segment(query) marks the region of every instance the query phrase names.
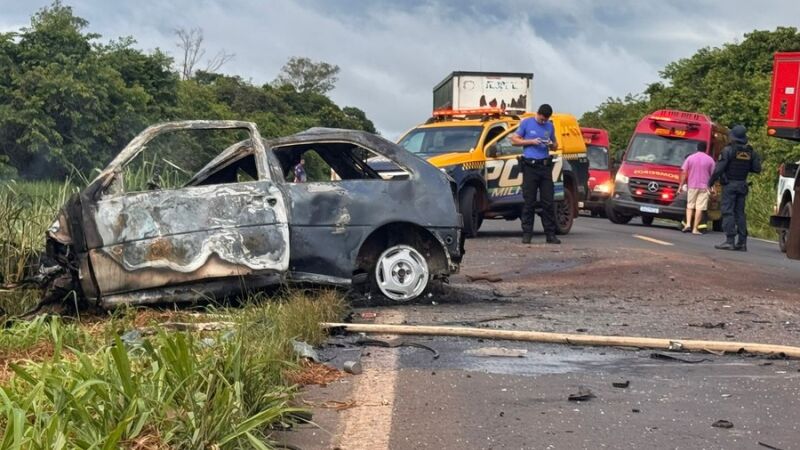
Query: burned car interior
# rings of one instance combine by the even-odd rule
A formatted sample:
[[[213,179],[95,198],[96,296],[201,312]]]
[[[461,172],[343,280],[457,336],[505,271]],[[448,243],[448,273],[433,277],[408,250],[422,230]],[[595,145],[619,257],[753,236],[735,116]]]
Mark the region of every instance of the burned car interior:
[[[448,178],[437,169],[378,136],[351,130],[316,129],[268,141],[262,139],[253,123],[229,121],[186,121],[154,125],[141,133],[79,194],[64,207],[49,235],[48,251],[61,270],[51,270],[61,291],[69,287],[102,305],[190,301],[206,297],[215,297],[290,281],[359,286],[395,301],[409,301],[426,292],[431,280],[443,278],[457,271],[463,250],[461,223]],[[290,183],[292,168],[302,158],[318,158],[331,176],[305,183]],[[365,162],[377,156],[388,158],[410,175],[405,179],[385,180]],[[181,136],[184,131],[203,131],[202,140]],[[178,136],[165,139],[166,145],[152,145],[160,136],[177,132]],[[221,138],[221,132],[234,130],[233,140]]]

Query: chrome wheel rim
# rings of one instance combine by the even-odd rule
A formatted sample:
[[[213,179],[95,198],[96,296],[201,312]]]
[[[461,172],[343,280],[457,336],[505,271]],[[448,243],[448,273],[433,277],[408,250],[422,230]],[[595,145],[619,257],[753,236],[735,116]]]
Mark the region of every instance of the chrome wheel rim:
[[[387,249],[379,258],[376,266],[375,273],[377,284],[382,294],[393,301],[407,301],[420,296],[427,286],[429,278],[429,270],[426,260],[415,248],[405,245],[399,245]]]

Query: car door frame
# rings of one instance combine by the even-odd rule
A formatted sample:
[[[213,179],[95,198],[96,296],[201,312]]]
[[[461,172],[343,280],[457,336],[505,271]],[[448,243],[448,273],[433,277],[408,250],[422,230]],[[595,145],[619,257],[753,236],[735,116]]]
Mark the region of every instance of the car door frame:
[[[119,295],[131,299],[131,292],[152,290],[179,284],[190,284],[215,279],[256,275],[283,276],[288,269],[290,256],[288,218],[284,196],[271,176],[262,139],[254,123],[240,121],[180,121],[151,126],[133,139],[80,195],[85,256],[80,261],[82,275],[81,286],[86,297],[96,297],[99,302],[103,297]],[[152,139],[166,133],[184,130],[247,130],[258,175],[257,181],[203,186],[187,186],[162,192],[125,192],[103,195],[117,176],[121,176],[126,165],[138,156]],[[202,242],[200,252],[195,255],[203,260],[191,260],[189,264],[176,266],[170,256],[156,257],[139,267],[124,260],[127,244],[156,239],[146,250],[139,248],[137,252],[148,251],[150,255],[137,259],[142,262],[152,256],[157,243],[171,240],[181,232],[162,236],[160,230],[146,233],[142,236],[122,237],[113,220],[122,221],[121,215],[107,214],[127,208],[148,204],[145,197],[151,196],[164,201],[167,206],[176,198],[183,201],[187,212],[199,212],[210,200],[215,189],[222,189],[241,205],[246,205],[245,211],[231,209],[227,210],[228,222],[218,222],[208,230],[190,230],[185,224],[181,234],[188,235],[206,231],[209,237]],[[131,279],[106,283],[105,277],[127,277]],[[223,163],[224,152],[205,167]],[[247,227],[236,227],[242,218],[252,221]],[[115,264],[120,267],[102,269],[102,264]],[[221,240],[227,240],[228,246],[221,250]],[[144,281],[148,277],[156,277],[156,281]],[[164,250],[173,248],[164,242]],[[109,291],[110,284],[117,287]],[[139,243],[129,245],[143,247]]]

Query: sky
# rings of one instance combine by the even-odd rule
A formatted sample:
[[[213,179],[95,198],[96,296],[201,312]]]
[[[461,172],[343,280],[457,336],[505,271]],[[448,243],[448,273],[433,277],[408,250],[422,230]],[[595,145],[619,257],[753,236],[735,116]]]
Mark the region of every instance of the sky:
[[[669,62],[692,55],[697,49],[737,41],[753,29],[773,29],[778,26],[800,26],[800,0],[662,0],[657,2],[634,0],[597,1],[581,0],[468,0],[444,2],[417,0],[169,0],[62,0],[90,23],[89,30],[101,34],[105,40],[132,35],[143,50],[159,49],[177,55],[175,28],[202,28],[209,56],[223,49],[236,56],[219,71],[239,75],[259,85],[273,80],[289,57],[301,56],[338,65],[341,69],[336,87],[329,95],[341,106],[354,106],[364,110],[382,134],[392,140],[431,115],[432,87],[454,70],[534,73],[533,103],[551,103],[556,111],[581,115],[609,98],[642,92],[649,83],[659,80],[659,71]],[[0,0],[0,31],[13,31],[28,24],[32,13],[51,2],[47,0]]]

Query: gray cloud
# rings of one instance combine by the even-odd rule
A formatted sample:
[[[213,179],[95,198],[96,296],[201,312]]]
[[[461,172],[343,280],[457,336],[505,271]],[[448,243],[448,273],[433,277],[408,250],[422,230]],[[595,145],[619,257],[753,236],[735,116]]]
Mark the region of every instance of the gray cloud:
[[[534,102],[551,102],[558,110],[581,114],[611,96],[642,91],[668,62],[690,55],[700,47],[720,45],[754,29],[773,29],[789,17],[800,17],[800,2],[786,0],[765,2],[700,0],[591,2],[587,0],[536,1],[516,0],[490,0],[448,3],[427,1],[326,1],[192,0],[117,2],[98,0],[72,0],[75,13],[90,20],[91,30],[101,33],[105,39],[132,34],[144,49],[160,48],[174,52],[176,40],[172,31],[177,27],[203,27],[209,54],[224,48],[237,57],[223,69],[260,83],[270,82],[290,56],[304,56],[337,64],[342,68],[339,82],[331,97],[339,104],[361,107],[389,139],[430,115],[432,86],[453,70],[534,71]],[[2,0],[4,13],[0,21],[0,29],[10,29],[28,23],[28,16],[48,1]]]

